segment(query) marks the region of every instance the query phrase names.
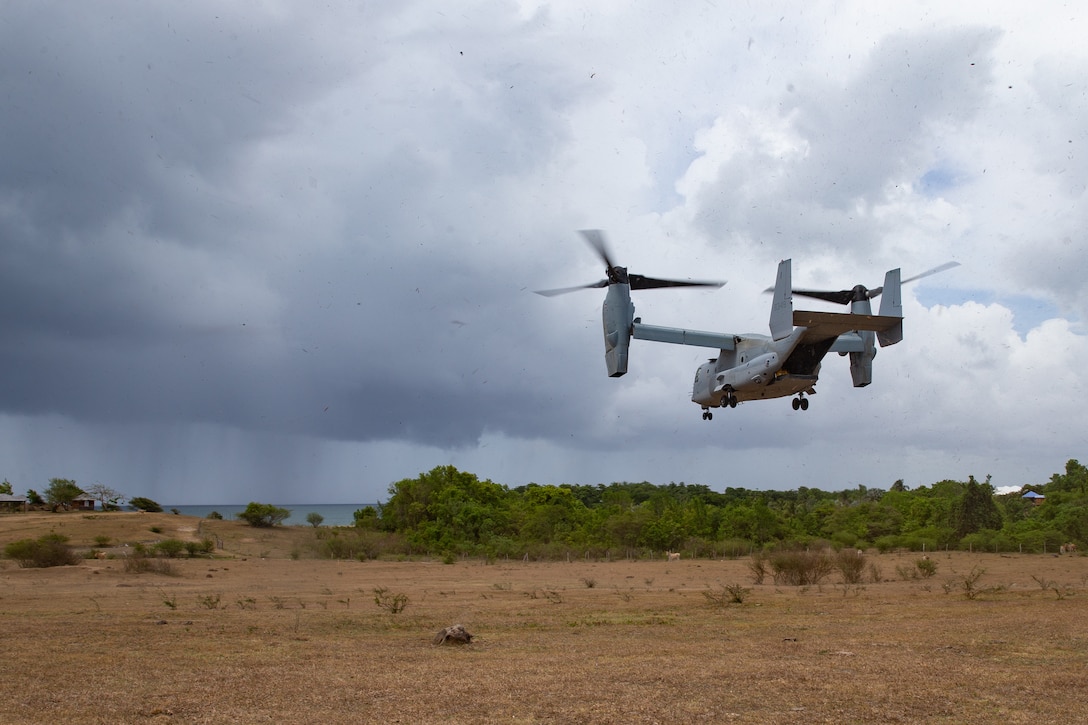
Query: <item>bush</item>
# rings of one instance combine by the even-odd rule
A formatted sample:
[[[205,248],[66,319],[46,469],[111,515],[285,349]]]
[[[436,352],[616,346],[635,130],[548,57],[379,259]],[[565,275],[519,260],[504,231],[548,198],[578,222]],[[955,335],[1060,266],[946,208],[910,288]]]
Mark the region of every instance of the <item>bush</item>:
[[[184,543],[184,547],[190,557],[194,557],[202,555],[209,555],[214,551],[215,543],[211,538],[206,538],[199,542],[194,542],[190,541]]]
[[[208,514],[206,518],[216,520],[223,520],[222,514],[217,511],[213,511]]]
[[[385,554],[409,553],[402,536],[365,529],[353,529],[341,527],[319,529],[314,532],[316,537],[312,545],[315,555],[321,558],[366,560],[375,559]]]
[[[759,585],[763,584],[768,571],[767,557],[761,552],[753,555],[747,565],[753,577],[753,583]]]
[[[393,593],[384,587],[377,587],[373,589],[375,604],[384,609],[392,614],[397,614],[404,610],[409,604],[409,599],[405,593]]]
[[[923,557],[915,562],[915,566],[919,574],[923,578],[929,578],[935,575],[938,567],[937,562],[932,560],[927,557]]]
[[[161,540],[154,545],[154,550],[158,553],[168,558],[177,558],[185,548],[185,542],[175,538]]]
[[[748,595],[751,593],[751,589],[744,587],[738,583],[728,585],[723,585],[717,590],[712,588],[703,592],[704,597],[711,606],[716,607],[724,607],[730,604],[743,604]]]
[[[772,553],[769,557],[769,561],[773,579],[776,584],[804,586],[818,584],[835,568],[830,556],[825,551],[797,550],[783,550]]]
[[[148,551],[142,546],[133,547],[132,552],[124,558],[124,571],[128,573],[156,573],[175,577],[178,573],[174,565],[169,561],[150,556]]]
[[[844,548],[834,555],[833,566],[839,571],[845,584],[858,584],[863,581],[866,562],[864,555],[857,550]]]
[[[6,556],[17,561],[19,566],[23,568],[43,568],[75,564],[79,561],[67,543],[67,537],[57,534],[48,534],[36,539],[26,539],[13,542],[6,545],[4,551]]]

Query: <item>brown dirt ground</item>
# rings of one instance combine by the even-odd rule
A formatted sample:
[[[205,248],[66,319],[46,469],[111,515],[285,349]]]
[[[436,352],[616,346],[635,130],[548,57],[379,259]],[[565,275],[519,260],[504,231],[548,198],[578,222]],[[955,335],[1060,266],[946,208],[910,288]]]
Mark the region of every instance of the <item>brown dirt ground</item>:
[[[537,563],[464,561],[449,565],[434,561],[326,561],[289,558],[312,532],[302,526],[263,532],[234,522],[210,522],[165,514],[28,514],[0,516],[0,544],[54,530],[82,547],[107,534],[122,556],[125,542],[218,536],[223,545],[215,559],[178,560],[175,575],[125,573],[122,558],[85,560],[81,565],[33,571],[0,560],[0,721],[10,723],[229,722],[674,723],[1024,723],[1085,721],[1088,711],[1082,686],[1088,673],[1088,557],[934,553],[939,570],[932,579],[901,581],[895,571],[918,558],[910,554],[868,555],[882,573],[881,582],[845,587],[834,574],[818,587],[752,585],[746,559]],[[434,647],[430,640],[440,628],[462,622],[477,639],[465,647]],[[393,615],[374,603],[375,587],[410,598],[406,610]],[[707,598],[736,583],[751,589],[742,604],[716,605]],[[988,590],[971,600],[963,595],[962,581],[976,566],[986,570],[977,585]]]

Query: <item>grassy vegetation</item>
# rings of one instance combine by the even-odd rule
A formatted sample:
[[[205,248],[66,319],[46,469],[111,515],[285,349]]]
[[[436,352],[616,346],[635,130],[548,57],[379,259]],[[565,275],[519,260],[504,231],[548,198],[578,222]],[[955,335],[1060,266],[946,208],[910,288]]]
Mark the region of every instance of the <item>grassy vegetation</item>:
[[[1088,641],[1080,634],[1088,588],[1088,557],[942,552],[924,560],[913,553],[863,554],[863,583],[848,586],[855,564],[836,565],[840,553],[827,553],[833,567],[817,581],[796,585],[774,582],[769,560],[765,583],[756,584],[750,558],[531,562],[484,558],[356,559],[294,559],[290,555],[318,540],[312,526],[256,529],[243,523],[146,514],[0,515],[0,544],[63,533],[72,548],[95,548],[116,558],[78,559],[77,565],[37,569],[0,559],[0,655],[5,663],[0,712],[1,722],[592,722],[887,723],[891,722],[1026,723],[1067,721],[1083,709],[1082,674],[1088,666]],[[200,541],[207,536],[218,542],[212,557],[157,556],[172,572],[128,572],[121,552],[139,543],[149,552],[158,540]],[[475,636],[470,646],[434,647],[435,632],[459,622]],[[936,563],[928,577],[918,567],[919,560]],[[894,574],[901,566],[919,573],[906,579]],[[873,565],[894,575],[872,578]]]

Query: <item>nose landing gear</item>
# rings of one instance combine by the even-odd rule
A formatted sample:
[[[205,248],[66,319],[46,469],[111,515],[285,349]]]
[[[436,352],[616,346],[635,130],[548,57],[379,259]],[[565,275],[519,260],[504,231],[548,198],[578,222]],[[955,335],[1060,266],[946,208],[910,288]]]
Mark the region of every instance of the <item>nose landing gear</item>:
[[[802,393],[792,400],[792,406],[794,410],[807,410],[809,407],[809,403],[808,399],[804,397]]]

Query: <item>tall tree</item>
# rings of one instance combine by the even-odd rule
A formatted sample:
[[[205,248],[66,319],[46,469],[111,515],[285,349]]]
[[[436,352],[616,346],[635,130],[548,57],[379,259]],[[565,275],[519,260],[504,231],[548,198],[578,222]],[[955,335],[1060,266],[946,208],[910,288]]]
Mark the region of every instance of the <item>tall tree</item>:
[[[1001,514],[994,500],[994,488],[989,482],[991,477],[988,475],[985,483],[978,483],[972,475],[964,487],[963,495],[958,501],[953,511],[954,524],[957,537],[961,537],[985,529],[1000,529],[1002,525]]]
[[[264,504],[256,502],[250,502],[244,511],[235,516],[245,521],[254,527],[267,528],[275,526],[279,524],[290,516],[290,510],[270,504]]]
[[[0,484],[0,494],[13,495],[13,491],[12,484],[5,478]]]
[[[69,509],[74,499],[84,494],[84,491],[78,486],[74,480],[57,478],[53,478],[45,491],[45,500],[51,506],[54,511],[61,507]]]

